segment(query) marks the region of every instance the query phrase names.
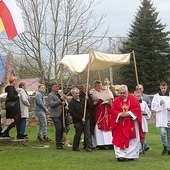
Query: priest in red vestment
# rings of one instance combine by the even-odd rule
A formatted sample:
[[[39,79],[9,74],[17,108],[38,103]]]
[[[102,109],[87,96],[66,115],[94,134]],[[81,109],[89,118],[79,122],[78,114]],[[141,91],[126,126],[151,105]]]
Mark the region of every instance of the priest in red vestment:
[[[142,113],[141,111],[140,104],[136,98],[128,92],[128,87],[125,85],[121,85],[120,88],[120,96],[115,99],[112,106],[112,115],[113,129],[112,133],[113,137],[112,142],[114,146],[115,153],[117,160],[122,162],[125,161],[133,160],[139,157],[139,152],[140,142],[143,138],[142,127]]]
[[[93,88],[90,92],[92,97],[93,102],[95,102],[94,113],[94,130],[92,136],[92,142],[94,147],[96,147],[96,146],[101,149],[105,149],[105,145],[106,146],[112,147],[112,127],[110,123],[111,123],[111,104],[114,98],[112,93],[109,88],[109,87],[107,82],[106,85],[104,89],[102,89],[102,86],[100,81],[95,81],[94,86],[94,90]]]

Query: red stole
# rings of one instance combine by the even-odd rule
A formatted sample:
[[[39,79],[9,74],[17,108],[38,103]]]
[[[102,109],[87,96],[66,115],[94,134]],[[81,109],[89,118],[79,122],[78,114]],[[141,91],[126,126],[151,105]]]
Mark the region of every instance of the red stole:
[[[111,124],[110,126],[111,118],[111,106],[107,104],[102,104],[103,101],[101,99],[95,107],[94,110],[94,114],[95,124],[97,124],[98,128],[99,129],[103,131],[111,131],[112,129]]]
[[[117,123],[116,120],[119,113],[124,112],[130,111],[137,117],[139,128],[140,139],[141,141],[143,137],[142,126],[142,115],[140,105],[137,99],[133,96],[129,94],[128,93],[127,101],[125,102],[123,101],[121,96],[120,96],[114,100],[112,107],[112,120],[114,125],[113,130],[113,139],[112,141],[113,145],[114,145],[121,148],[121,149],[128,148],[129,146],[129,141],[134,138],[136,138],[136,131],[134,123],[134,121],[130,116],[122,118],[121,116],[118,121]]]

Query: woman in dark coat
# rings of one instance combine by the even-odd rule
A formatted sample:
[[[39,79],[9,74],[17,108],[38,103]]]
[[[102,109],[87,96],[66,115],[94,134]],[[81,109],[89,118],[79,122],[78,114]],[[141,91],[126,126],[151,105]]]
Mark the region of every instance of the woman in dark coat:
[[[22,139],[24,138],[21,133],[20,135],[21,121],[21,113],[20,108],[19,97],[17,92],[14,86],[15,86],[17,78],[13,76],[9,80],[10,85],[9,85],[5,88],[5,92],[7,92],[6,103],[6,116],[7,120],[9,118],[13,118],[14,120],[8,127],[3,134],[4,137],[9,137],[9,132],[16,124],[17,134],[17,139]],[[15,102],[15,103],[14,107],[10,108],[7,108],[7,103],[10,102]]]

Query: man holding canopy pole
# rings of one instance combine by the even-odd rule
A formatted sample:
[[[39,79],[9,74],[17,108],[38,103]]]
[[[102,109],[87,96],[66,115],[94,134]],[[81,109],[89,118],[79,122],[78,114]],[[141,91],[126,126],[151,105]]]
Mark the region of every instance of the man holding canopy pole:
[[[62,118],[62,106],[66,105],[65,104],[66,95],[65,97],[64,93],[61,97],[60,94],[58,92],[59,88],[57,82],[56,84],[55,82],[51,84],[51,91],[48,96],[49,103],[50,107],[50,116],[54,124],[55,128],[56,145],[56,149],[63,149],[62,142],[63,131]]]
[[[93,128],[94,122],[93,111],[94,107],[98,102],[99,101],[95,102],[97,101],[93,102],[92,99],[90,92],[89,94],[91,87],[89,84],[84,84],[82,90],[80,92],[80,99],[81,97],[84,101],[86,98],[86,94],[88,97],[88,105],[86,106],[87,110],[86,108],[86,114],[89,114],[87,115],[88,119],[85,121],[88,121],[88,125],[90,126],[90,131],[91,133]],[[93,149],[95,148],[93,147],[92,142],[91,135],[87,137],[89,137],[89,139],[86,139],[89,141],[90,139],[91,143],[90,148]],[[86,140],[84,140],[84,148],[86,148]],[[85,114],[84,117],[86,116]],[[87,93],[86,91],[87,89]]]
[[[78,88],[74,87],[75,88],[71,89],[71,93],[73,97],[69,103],[69,110],[70,114],[72,117],[75,130],[75,133],[73,143],[73,151],[80,151],[79,146],[80,142],[80,138],[83,131],[86,146],[85,144],[85,149],[87,152],[91,152],[93,150],[90,148],[91,144],[90,129],[89,116],[86,111],[85,118],[84,115],[84,110],[87,110],[85,106],[85,99],[87,102],[87,108],[88,106],[88,97],[82,98],[80,98],[80,91]]]

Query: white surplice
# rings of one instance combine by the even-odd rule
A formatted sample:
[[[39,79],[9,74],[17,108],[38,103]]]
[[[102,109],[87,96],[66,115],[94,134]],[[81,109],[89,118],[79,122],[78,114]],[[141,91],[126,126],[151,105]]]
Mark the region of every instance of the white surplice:
[[[143,132],[148,132],[148,120],[151,116],[151,112],[147,104],[143,99],[141,104],[140,102],[141,110],[143,112],[142,119],[142,126]]]
[[[92,135],[92,143],[94,147],[102,145],[112,145],[112,132],[110,131],[103,131],[99,129],[98,128],[97,124],[96,123],[94,130],[94,135]]]
[[[170,108],[170,96],[160,96],[158,93],[154,95],[151,106],[151,109],[156,112],[156,127],[169,127],[167,126],[168,120],[170,120],[170,111],[169,113],[168,108]],[[160,101],[163,100],[164,102],[164,104],[160,105]]]
[[[102,145],[112,145],[112,132],[110,131],[103,131],[99,129],[97,124],[96,123],[94,130],[94,134],[92,136],[92,143],[94,147]],[[104,90],[99,92],[94,89],[92,89],[90,93],[91,93],[93,101],[97,100],[101,99],[100,100],[104,101],[103,103],[109,99],[114,98],[112,93],[111,92],[109,88],[107,88]]]

